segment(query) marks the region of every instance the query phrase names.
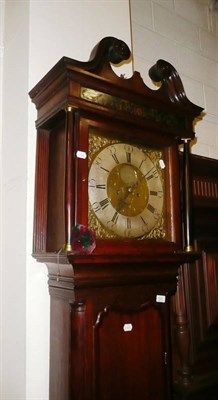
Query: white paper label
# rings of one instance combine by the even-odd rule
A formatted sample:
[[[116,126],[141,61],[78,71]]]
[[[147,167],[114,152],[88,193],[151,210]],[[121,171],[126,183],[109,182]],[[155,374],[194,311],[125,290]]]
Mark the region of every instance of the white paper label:
[[[128,332],[132,331],[133,327],[131,323],[128,323],[124,324],[123,328],[124,332]]]
[[[165,168],[165,165],[164,160],[160,159],[159,162],[160,168],[163,169]]]
[[[159,303],[165,303],[166,297],[167,296],[161,295],[157,295],[156,298],[156,302]]]
[[[82,151],[79,151],[79,149],[76,153],[77,158],[86,159],[87,157],[87,156],[86,152]]]

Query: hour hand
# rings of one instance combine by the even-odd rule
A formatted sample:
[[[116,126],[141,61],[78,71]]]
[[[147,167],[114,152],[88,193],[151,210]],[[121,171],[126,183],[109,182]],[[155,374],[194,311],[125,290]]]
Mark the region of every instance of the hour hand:
[[[117,211],[120,212],[121,210],[126,208],[127,206],[128,208],[128,204],[127,201],[126,203],[124,199],[120,199],[118,202]]]

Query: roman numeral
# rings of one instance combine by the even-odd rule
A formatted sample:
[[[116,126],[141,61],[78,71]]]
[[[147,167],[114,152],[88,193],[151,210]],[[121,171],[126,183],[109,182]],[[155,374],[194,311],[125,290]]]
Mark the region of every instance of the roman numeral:
[[[112,221],[115,225],[117,223],[119,215],[118,212],[115,212],[112,218]]]
[[[131,219],[129,218],[128,217],[126,221],[127,225],[127,229],[131,229]]]
[[[92,188],[102,189],[106,190],[106,184],[97,184],[95,180],[96,179],[91,179],[89,182],[89,187]]]
[[[113,152],[112,157],[117,165],[118,163],[119,165],[119,161],[116,154],[114,153]]]
[[[141,220],[142,220],[143,224],[147,226],[148,224],[147,223],[142,216],[140,216]]]
[[[106,189],[106,184],[96,184],[96,188],[99,189]]]
[[[153,215],[154,219],[158,220],[159,219],[161,215],[160,212],[149,203],[148,202],[147,208]]]
[[[150,169],[144,176],[147,181],[153,178],[157,178],[158,176],[158,172],[156,168],[154,167]]]
[[[148,224],[141,215],[140,218],[143,224],[141,227],[143,234],[144,234],[148,233],[149,229],[148,231]]]
[[[127,163],[131,163],[131,153],[130,152],[126,152],[126,155]]]
[[[163,197],[163,191],[156,191],[150,190],[150,194],[151,196],[155,196],[161,198]]]
[[[100,201],[99,203],[102,209],[105,209],[110,203],[108,198],[104,198],[106,199]]]
[[[155,208],[149,203],[148,202],[147,208],[150,212],[154,214],[155,210]]]
[[[98,202],[94,202],[92,205],[94,212],[96,212],[96,213],[101,210],[101,207],[99,203]]]
[[[142,160],[139,166],[139,168],[140,170],[143,164],[146,160],[148,158],[146,158]]]
[[[92,205],[93,209],[97,214],[97,212],[105,209],[110,203],[109,199],[107,198],[104,199],[99,202],[94,202]]]

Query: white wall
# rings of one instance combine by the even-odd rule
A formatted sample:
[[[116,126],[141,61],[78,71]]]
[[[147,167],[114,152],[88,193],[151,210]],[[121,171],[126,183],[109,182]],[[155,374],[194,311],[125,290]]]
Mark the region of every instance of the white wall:
[[[130,45],[129,0],[102,0],[34,1],[8,0],[0,3],[1,17],[5,2],[4,26],[4,40],[0,42],[4,48],[3,66],[4,70],[1,98],[3,103],[2,150],[1,148],[3,182],[1,186],[2,210],[3,217],[1,224],[3,235],[0,245],[0,253],[2,257],[1,272],[2,281],[1,294],[0,334],[2,346],[0,378],[0,400],[48,400],[49,329],[49,298],[47,286],[47,271],[44,265],[35,262],[31,256],[32,246],[32,232],[35,154],[35,129],[34,122],[36,118],[35,108],[28,98],[28,92],[63,55],[82,60],[87,60],[94,45],[105,36],[116,36]],[[131,66],[119,72],[130,74]]]
[[[5,28],[3,41],[4,45],[3,63],[2,112],[2,147],[1,151],[2,169],[2,218],[1,222],[2,232],[1,254],[2,270],[2,286],[1,290],[2,310],[1,330],[2,348],[1,400],[25,399],[26,338],[26,253],[27,249],[26,232],[27,182],[27,165],[28,99],[26,94],[28,89],[28,23],[28,2],[5,2],[4,24]]]
[[[4,5],[2,1],[0,1],[0,221],[2,221],[2,156],[1,158],[2,150],[2,83],[3,57],[3,31],[4,23],[3,25],[4,17]],[[2,250],[1,252],[2,246],[2,225],[0,222],[0,377],[2,377],[2,364],[1,355],[3,350],[2,331],[1,327],[2,325],[2,317],[3,319],[2,310],[2,272],[3,274],[2,265]],[[0,386],[1,388],[1,383]],[[1,390],[0,393],[1,395]]]
[[[172,64],[177,70],[183,82],[187,96],[191,101],[204,108],[206,114],[203,119],[196,125],[197,142],[192,149],[193,153],[213,158],[218,158],[218,9],[212,13],[208,7],[212,4],[212,0],[130,0],[131,8],[132,30],[134,62],[134,69],[140,71],[145,82],[149,87],[153,87],[148,76],[148,69],[159,59],[164,59]]]
[[[46,267],[34,261],[31,256],[32,246],[32,233],[35,149],[35,124],[36,112],[28,97],[27,93],[50,68],[64,55],[75,59],[86,60],[95,44],[106,35],[117,36],[130,44],[129,8],[128,0],[33,0],[0,0],[0,79],[0,114],[3,105],[3,112],[0,121],[0,263],[0,349],[1,353],[0,376],[0,400],[48,400],[49,324],[49,302]],[[207,113],[204,120],[197,125],[198,142],[195,146],[196,151],[204,155],[218,158],[217,105],[218,74],[217,15],[211,16],[201,0],[132,0],[133,40],[135,59],[135,69],[139,70],[147,83],[152,85],[147,76],[148,69],[160,58],[164,58],[176,67],[182,78],[188,97],[194,102],[204,107]],[[1,77],[2,66],[5,71]]]

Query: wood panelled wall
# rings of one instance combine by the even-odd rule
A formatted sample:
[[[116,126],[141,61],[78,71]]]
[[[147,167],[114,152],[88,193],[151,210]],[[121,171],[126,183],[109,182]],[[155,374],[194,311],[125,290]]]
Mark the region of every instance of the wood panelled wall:
[[[199,253],[199,257],[195,263],[181,267],[178,279],[178,290],[173,299],[174,327],[174,334],[175,342],[173,346],[173,369],[175,386],[183,399],[212,400],[218,399],[218,161],[192,155],[191,158],[193,193],[193,227],[195,251]]]

